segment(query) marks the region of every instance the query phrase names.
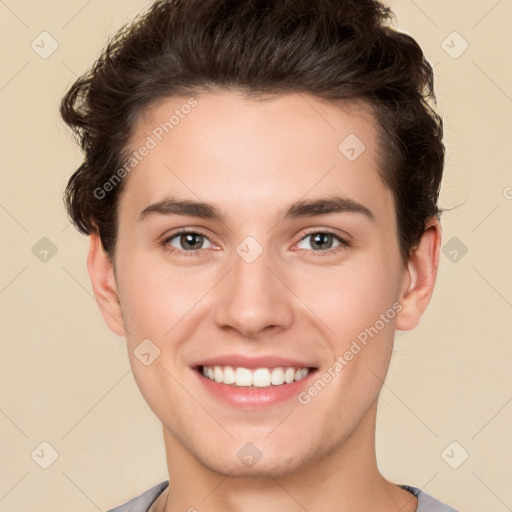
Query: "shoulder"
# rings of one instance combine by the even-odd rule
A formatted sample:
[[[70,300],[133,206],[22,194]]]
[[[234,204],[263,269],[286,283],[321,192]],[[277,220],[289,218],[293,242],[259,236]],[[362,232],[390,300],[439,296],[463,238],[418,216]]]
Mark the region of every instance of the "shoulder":
[[[407,485],[400,485],[400,487],[406,490],[416,496],[418,500],[418,504],[416,512],[458,512],[454,508],[438,500],[432,496],[415,487]]]
[[[127,502],[115,508],[106,512],[147,512],[150,506],[165,489],[168,485],[170,481],[166,480],[149,489],[143,493]]]

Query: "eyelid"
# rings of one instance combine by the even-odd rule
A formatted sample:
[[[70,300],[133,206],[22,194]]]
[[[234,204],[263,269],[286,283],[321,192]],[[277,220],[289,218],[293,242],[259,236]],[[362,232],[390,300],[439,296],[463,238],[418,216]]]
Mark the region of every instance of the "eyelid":
[[[341,232],[334,228],[330,228],[325,227],[321,228],[309,228],[304,233],[300,239],[300,241],[306,237],[313,234],[320,233],[326,233],[331,234],[336,237],[348,244],[353,240],[352,236],[345,232]]]
[[[205,231],[200,228],[190,227],[186,228],[180,228],[170,234],[166,234],[162,237],[162,241],[159,243],[163,246],[168,247],[171,240],[181,235],[191,234],[195,234],[200,235],[207,239],[214,246],[218,245],[211,240],[209,235]],[[174,248],[171,250],[169,249],[170,252],[175,252],[191,254],[192,253],[199,253],[202,249],[195,250],[191,250],[187,251]]]
[[[198,234],[204,236],[204,237],[209,239],[209,235],[204,231],[200,228],[191,227],[189,228],[180,228],[171,234],[164,235],[164,239],[168,240],[182,234]]]
[[[308,237],[315,234],[320,233],[325,234],[329,234],[336,238],[339,242],[339,245],[325,250],[316,250],[312,249],[306,250],[311,254],[315,256],[327,256],[335,254],[340,251],[352,246],[352,237],[346,233],[346,237],[338,232],[338,231],[331,228],[313,228],[304,233],[299,240],[294,246],[298,244]]]
[[[318,250],[310,249],[309,252],[316,254],[331,254],[340,249],[343,249],[351,246],[351,241],[352,237],[347,233],[341,234],[336,230],[332,228],[315,228],[309,228],[294,245],[295,246],[309,236],[320,233],[332,235],[337,238],[341,245],[325,250]],[[174,232],[173,233],[164,235],[161,245],[165,246],[168,251],[172,253],[177,253],[187,255],[198,255],[204,249],[191,250],[187,251],[174,248],[168,249],[170,240],[171,240],[180,235],[187,234],[197,234],[202,236],[208,240],[211,244],[216,245],[205,231],[200,228],[190,227],[185,228],[181,228]]]

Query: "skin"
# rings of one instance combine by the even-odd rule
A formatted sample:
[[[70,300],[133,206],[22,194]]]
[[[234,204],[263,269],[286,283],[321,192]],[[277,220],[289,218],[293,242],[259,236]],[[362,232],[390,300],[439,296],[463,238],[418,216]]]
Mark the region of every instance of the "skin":
[[[363,104],[344,109],[306,94],[287,94],[265,99],[248,99],[236,91],[217,91],[195,96],[199,104],[131,171],[119,202],[119,233],[113,262],[103,249],[98,234],[91,234],[88,267],[97,300],[109,329],[125,337],[134,377],[146,401],[162,423],[171,488],[161,495],[151,510],[173,512],[195,509],[202,512],[303,511],[338,511],[415,512],[417,499],[379,474],[375,453],[375,426],[378,396],[389,365],[395,330],[414,329],[430,300],[436,278],[441,234],[439,223],[432,218],[417,248],[405,265],[400,257],[393,196],[380,178],[375,122]],[[275,355],[309,361],[323,373],[365,328],[371,326],[395,303],[402,308],[314,399],[304,406],[295,398],[265,409],[248,411],[219,402],[206,392],[190,365],[199,359],[228,354]],[[337,194],[362,204],[373,213],[374,220],[359,212],[341,212],[285,220],[281,214],[295,201],[324,198]],[[225,215],[224,221],[180,215],[148,214],[141,221],[140,214],[149,205],[169,197],[212,203]],[[131,149],[139,148],[153,130],[188,99],[174,97],[159,103],[138,120]],[[367,148],[355,161],[349,161],[337,148],[348,134],[356,134]],[[160,356],[149,366],[142,365],[133,352],[147,337],[159,348]],[[264,252],[250,265],[235,250],[245,237],[252,236]],[[198,229],[206,234],[188,254],[179,236],[168,240],[180,228]],[[260,460],[248,469],[235,454],[249,441],[263,454]],[[347,248],[329,237],[318,250],[311,235],[329,229],[351,242]]]

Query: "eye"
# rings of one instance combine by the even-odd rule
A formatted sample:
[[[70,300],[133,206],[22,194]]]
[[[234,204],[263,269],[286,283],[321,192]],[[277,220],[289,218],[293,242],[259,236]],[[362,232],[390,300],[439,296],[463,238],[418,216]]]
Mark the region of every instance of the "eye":
[[[199,255],[202,249],[211,249],[216,247],[209,239],[206,234],[196,230],[183,229],[162,240],[162,245],[170,252],[179,255],[190,256]],[[299,249],[307,249],[318,255],[331,254],[350,246],[350,243],[336,233],[329,231],[323,230],[310,232],[299,241],[297,245]]]
[[[298,244],[299,248],[312,250],[316,252],[328,252],[326,253],[334,252],[339,249],[349,246],[348,242],[335,233],[328,231],[316,231],[308,234],[300,240]],[[310,242],[306,244],[311,247],[305,247],[301,245],[308,241]]]
[[[165,239],[163,243],[172,252],[193,254],[201,249],[209,248],[213,248],[214,246],[209,240],[206,235],[200,232],[188,230],[182,230]]]

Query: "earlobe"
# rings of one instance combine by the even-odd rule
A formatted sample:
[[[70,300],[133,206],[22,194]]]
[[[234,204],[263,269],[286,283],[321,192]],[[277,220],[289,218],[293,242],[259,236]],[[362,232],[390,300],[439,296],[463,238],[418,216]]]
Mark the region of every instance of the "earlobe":
[[[104,319],[110,330],[121,336],[125,336],[125,330],[124,325],[114,272],[113,264],[110,257],[104,249],[100,237],[98,233],[90,233],[90,244],[87,262],[87,267],[96,299]]]
[[[428,222],[418,246],[413,252],[407,264],[406,276],[401,293],[400,302],[403,308],[397,316],[396,329],[401,330],[411,330],[416,326],[431,300],[437,275],[441,238],[441,227],[438,220],[434,218]]]

